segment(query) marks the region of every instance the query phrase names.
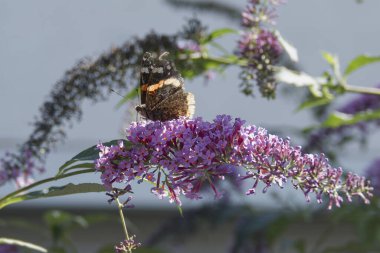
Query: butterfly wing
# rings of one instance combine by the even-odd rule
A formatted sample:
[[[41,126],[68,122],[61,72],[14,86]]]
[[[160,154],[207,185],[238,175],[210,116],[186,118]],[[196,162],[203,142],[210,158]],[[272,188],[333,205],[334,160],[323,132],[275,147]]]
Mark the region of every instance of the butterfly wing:
[[[147,88],[150,85],[152,77],[152,70],[154,66],[153,61],[154,60],[151,53],[147,52],[145,52],[142,59],[140,71],[140,84],[141,100],[141,104],[145,104],[146,100],[146,96]]]
[[[176,69],[174,63],[163,58],[169,53],[163,53],[156,61],[150,52],[144,54],[142,62],[140,82],[141,96],[141,105],[137,106],[136,109],[142,116],[151,120],[157,120],[164,121],[174,119],[183,116],[191,117],[194,113],[195,107],[195,102],[193,94],[184,91],[184,81],[180,74]]]
[[[147,91],[148,87],[157,84],[161,81],[166,80],[172,78],[182,78],[180,74],[177,70],[173,62],[164,58],[168,53],[166,52],[160,55],[158,59],[154,58],[153,54],[149,52],[145,52],[143,56],[141,65],[140,74],[140,80],[141,100],[141,104],[146,104]]]
[[[146,107],[149,113],[145,116],[152,120],[156,120],[165,121],[174,119],[178,118],[182,116],[188,117],[192,117],[194,113],[195,109],[195,102],[193,94],[188,92],[185,92],[182,79],[170,78],[156,86],[149,86],[147,94],[147,102]]]

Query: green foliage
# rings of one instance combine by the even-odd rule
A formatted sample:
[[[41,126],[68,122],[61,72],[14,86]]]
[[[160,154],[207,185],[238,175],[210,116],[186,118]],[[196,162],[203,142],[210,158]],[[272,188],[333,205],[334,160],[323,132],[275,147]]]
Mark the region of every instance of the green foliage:
[[[201,39],[200,44],[203,45],[207,44],[213,41],[218,38],[219,38],[228,34],[236,34],[239,32],[234,29],[228,28],[220,28],[222,29],[217,29],[208,34],[207,36]]]
[[[354,72],[355,71],[367,65],[378,62],[380,61],[380,56],[379,56],[360,55],[359,55],[349,63],[344,72],[344,75],[347,76]]]
[[[35,199],[52,197],[91,192],[104,192],[105,190],[103,185],[95,183],[84,183],[75,185],[71,183],[63,186],[56,187],[52,187],[36,191],[31,191],[29,190],[43,184],[64,178],[81,174],[92,172],[94,172],[94,166],[93,162],[98,156],[99,152],[96,147],[95,145],[81,152],[65,163],[59,168],[56,176],[38,181],[30,185],[13,192],[0,199],[0,209],[11,204],[12,204],[27,200]],[[120,140],[114,140],[103,144],[108,145],[116,145]],[[129,141],[123,140],[125,146],[130,145]],[[91,161],[91,163],[77,163],[82,161]]]
[[[70,171],[85,168],[93,168],[94,166],[93,161],[99,157],[99,151],[96,146],[97,145],[95,145],[82,151],[66,162],[61,166],[58,170],[57,176],[61,176]],[[119,141],[123,141],[123,142],[125,146],[129,146],[130,144],[131,143],[125,140],[111,140],[113,141],[106,142],[103,144],[107,146],[116,145],[117,145]],[[77,164],[73,166],[70,166],[81,161],[91,161],[91,163],[87,163]]]
[[[373,110],[369,111],[366,111],[357,113],[353,115],[339,112],[337,112],[330,114],[327,118],[322,124],[321,126],[324,127],[334,128],[356,124],[360,122],[363,122],[373,120],[380,119],[380,110]]]
[[[4,201],[0,202],[0,208],[13,204],[27,200],[37,199],[44,198],[62,196],[82,193],[97,192],[104,192],[105,190],[104,186],[100,184],[94,183],[90,183],[74,184],[70,183],[64,186],[56,187],[50,187],[42,190],[23,193],[17,195],[7,199]]]
[[[296,87],[308,87],[313,96],[318,97],[323,97],[324,95],[323,90],[322,92],[323,86],[323,85],[327,81],[323,78],[316,78],[311,76],[306,73],[298,71],[291,70],[284,67],[277,67],[276,70],[276,80],[280,82],[292,85]]]
[[[332,69],[334,74],[334,76],[337,82],[337,86],[344,86],[346,83],[345,79],[342,76],[340,69],[340,65],[339,60],[337,56],[327,52],[322,52],[322,55],[323,57],[328,63]]]
[[[298,106],[297,111],[298,111],[311,108],[325,105],[329,104],[332,100],[334,98],[324,97],[313,97],[309,99],[302,103]]]

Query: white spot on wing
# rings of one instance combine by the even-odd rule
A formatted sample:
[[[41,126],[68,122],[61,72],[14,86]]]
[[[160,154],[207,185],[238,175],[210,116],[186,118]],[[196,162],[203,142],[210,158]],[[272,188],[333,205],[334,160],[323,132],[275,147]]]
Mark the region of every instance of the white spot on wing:
[[[157,68],[153,68],[152,72],[155,73],[163,73],[163,68],[161,67]]]
[[[176,78],[170,78],[166,80],[165,80],[164,84],[167,85],[171,84],[172,85],[176,87],[178,87],[182,85],[182,83]]]
[[[141,70],[142,73],[149,73],[149,69],[146,67],[142,67]]]

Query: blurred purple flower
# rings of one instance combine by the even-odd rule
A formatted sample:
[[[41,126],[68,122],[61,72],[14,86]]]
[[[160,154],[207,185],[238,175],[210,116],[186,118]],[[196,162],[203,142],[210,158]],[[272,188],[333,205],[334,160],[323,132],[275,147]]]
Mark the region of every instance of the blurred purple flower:
[[[0,244],[0,253],[16,253],[20,252],[17,246],[16,245],[4,244]]]
[[[242,13],[242,25],[248,28],[265,26],[267,23],[274,24],[277,17],[276,7],[281,4],[283,4],[287,1],[281,0],[273,0],[269,1],[263,0],[249,0],[247,5],[245,9]]]
[[[357,96],[352,100],[338,109],[338,111],[343,113],[350,114],[355,114],[361,112],[363,112],[369,110],[375,110],[380,109],[380,96],[378,95],[366,94],[362,94]],[[375,88],[380,88],[380,84],[376,84]],[[376,123],[379,124],[380,120],[376,120]]]
[[[180,205],[180,195],[193,199],[201,198],[200,188],[204,184],[209,184],[218,199],[223,194],[216,188],[216,183],[243,167],[246,171],[245,175],[240,175],[240,180],[253,180],[252,187],[248,189],[247,194],[255,193],[259,182],[264,183],[264,193],[271,185],[277,185],[281,187],[290,179],[296,189],[301,189],[309,201],[309,193],[315,193],[318,202],[322,202],[323,194],[330,198],[329,209],[334,205],[339,206],[343,200],[340,194],[344,194],[350,201],[352,196],[358,195],[368,204],[372,189],[365,178],[349,173],[344,181],[341,177],[343,172],[341,168],[332,168],[325,155],[303,154],[300,147],[291,147],[289,139],[283,139],[275,135],[268,134],[265,129],[251,125],[244,126],[244,121],[238,118],[234,120],[228,115],[220,115],[212,122],[205,122],[200,117],[192,120],[183,118],[164,122],[144,122],[132,123],[127,131],[127,139],[132,145],[125,146],[122,141],[117,145],[109,147],[99,144],[98,147],[100,151],[99,158],[95,162],[97,170],[101,172],[101,180],[108,189],[112,189],[114,183],[129,183],[136,180],[144,179],[155,184],[151,191],[160,198],[168,196],[170,201]]]
[[[194,40],[178,40],[177,42],[177,46],[179,50],[182,50],[194,52],[200,52],[201,50],[200,44]]]
[[[371,181],[371,185],[373,186],[375,195],[380,196],[380,158],[374,160],[366,170],[366,175]]]
[[[40,173],[44,171],[44,168],[36,163],[35,158],[30,150],[27,149],[21,152],[21,156],[17,156],[8,152],[6,153],[4,157],[0,159],[0,185],[5,183],[11,181],[15,182],[17,189],[28,185],[34,182],[33,177],[36,173]]]
[[[272,32],[265,30],[261,30],[257,33],[253,32],[246,32],[241,38],[238,43],[239,53],[240,56],[246,59],[250,62],[248,63],[254,65],[250,67],[262,68],[265,66],[259,66],[260,64],[267,65],[277,63],[277,60],[282,52],[282,48],[276,36]]]
[[[365,121],[350,125],[347,125],[335,128],[326,128],[320,129],[310,134],[310,135],[305,146],[306,150],[317,150],[325,152],[330,152],[327,147],[335,147],[339,143],[344,143],[345,140],[352,139],[353,136],[359,136],[363,139],[369,132],[369,127],[372,126],[376,126],[376,127],[380,125],[380,119],[376,119],[378,120]],[[360,94],[350,101],[336,110],[343,113],[344,113],[353,115],[362,112],[373,110],[380,110],[380,96],[376,95],[366,94]],[[354,130],[358,130],[358,134],[353,133]],[[380,88],[380,83],[374,87]],[[328,141],[331,144],[327,144]]]
[[[211,70],[209,70],[203,75],[204,77],[204,79],[206,83],[215,79],[216,77],[216,72]]]
[[[243,93],[247,95],[253,95],[253,84],[257,84],[263,97],[274,98],[277,83],[274,77],[274,72],[273,65],[277,64],[280,56],[282,52],[282,48],[275,34],[267,28],[268,24],[274,24],[274,19],[277,17],[276,10],[277,5],[283,2],[279,0],[275,1],[249,0],[246,8],[242,13],[242,26],[246,28],[238,43],[237,55],[242,59],[247,60],[247,66],[243,68],[241,74],[242,84],[241,84]]]
[[[243,80],[243,92],[248,95],[253,94],[252,87],[254,81],[258,86],[263,97],[273,98],[275,94],[275,90],[277,86],[277,83],[274,77],[274,70],[273,66],[277,64],[282,52],[282,48],[275,34],[267,30],[252,30],[244,33],[238,43],[238,56],[247,61],[247,67],[243,68],[241,76]]]

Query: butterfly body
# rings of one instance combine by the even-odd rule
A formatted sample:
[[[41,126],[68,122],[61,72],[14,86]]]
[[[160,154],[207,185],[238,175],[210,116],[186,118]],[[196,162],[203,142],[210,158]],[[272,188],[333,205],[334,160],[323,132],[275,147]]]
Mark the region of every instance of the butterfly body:
[[[195,102],[193,94],[185,91],[184,86],[184,81],[180,74],[176,69],[174,63],[163,58],[168,54],[166,52],[156,59],[148,52],[144,54],[141,66],[140,88],[141,92],[141,105],[136,107],[136,111],[146,118],[152,120],[166,121],[178,118],[182,116],[190,117],[194,114],[195,108]]]

